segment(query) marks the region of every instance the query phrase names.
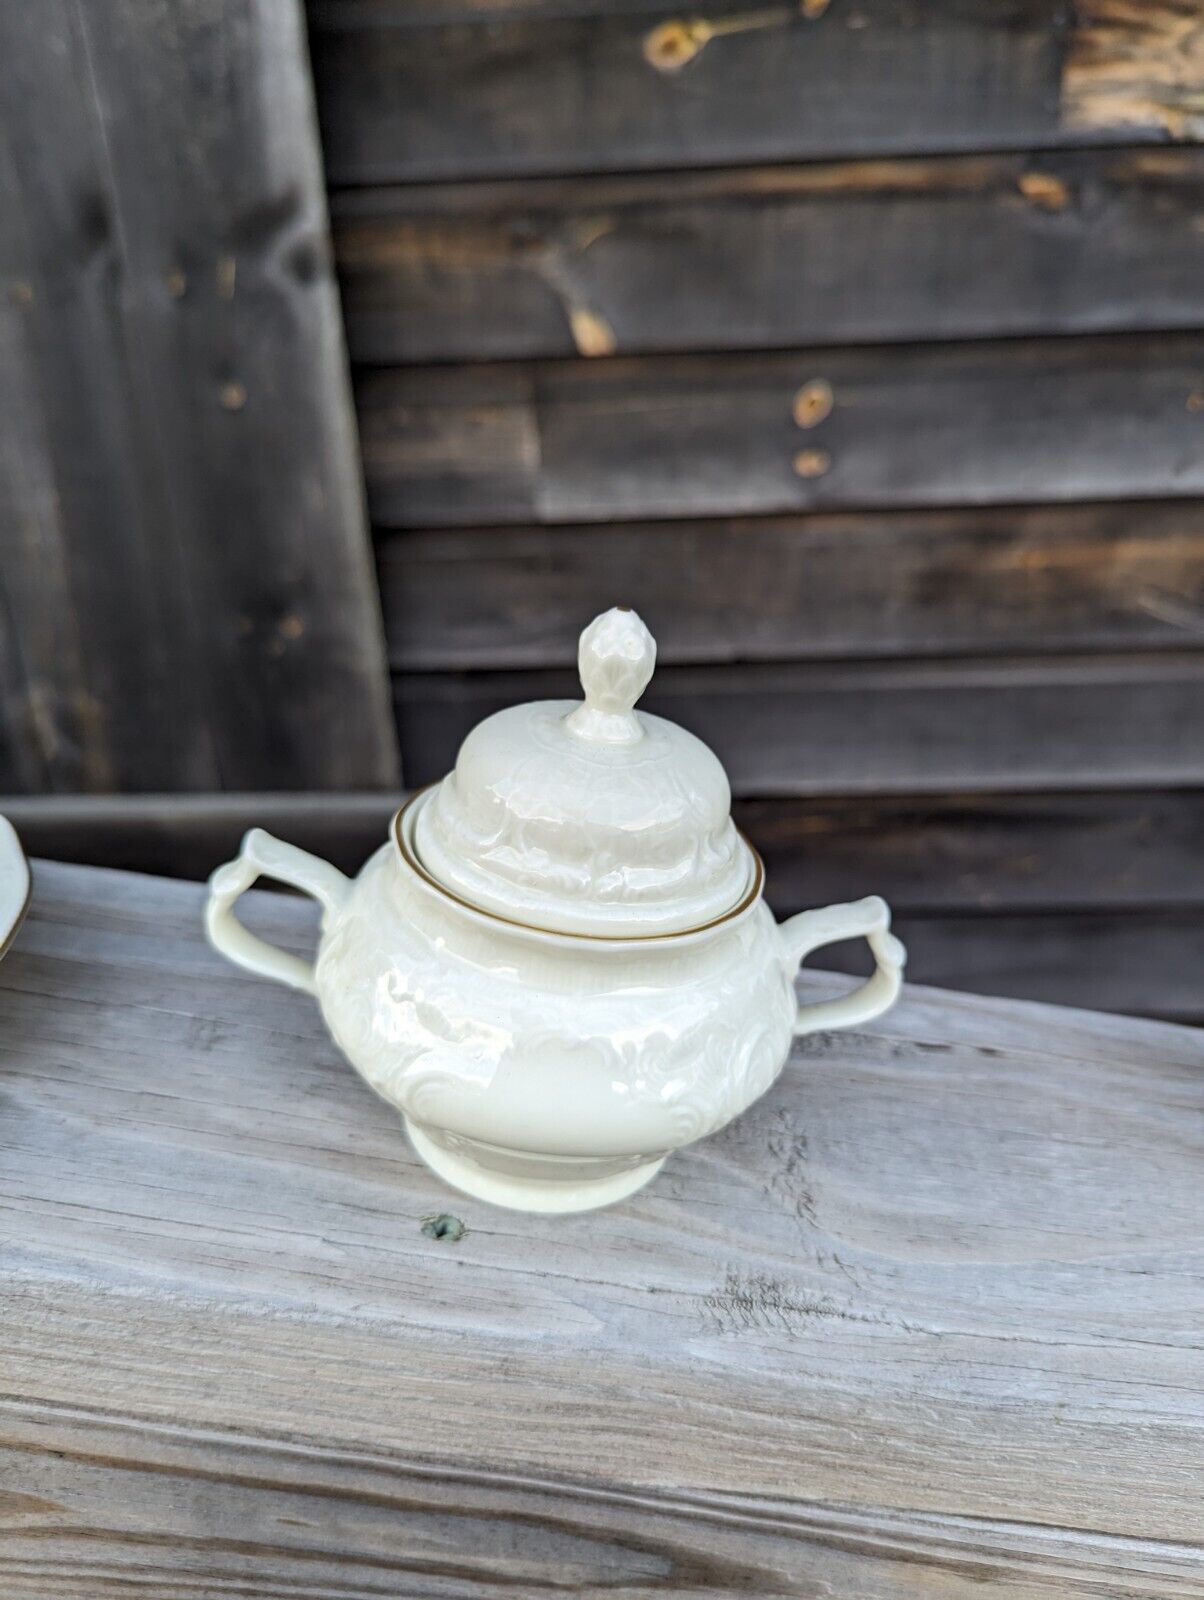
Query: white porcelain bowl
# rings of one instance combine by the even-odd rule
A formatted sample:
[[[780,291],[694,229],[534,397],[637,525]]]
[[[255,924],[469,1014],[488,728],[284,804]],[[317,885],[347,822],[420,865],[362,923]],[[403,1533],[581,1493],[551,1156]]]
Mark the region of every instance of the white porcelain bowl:
[[[351,881],[328,864],[257,829],[247,834],[240,856],[213,876],[206,923],[212,943],[240,966],[315,993],[332,1036],[374,1090],[401,1111],[416,1151],[453,1186],[496,1204],[532,1211],[576,1211],[610,1203],[646,1184],[670,1152],[721,1128],[771,1087],[798,1033],[856,1025],[886,1011],[898,994],[905,955],[879,897],[798,914],[779,926],[763,901],[760,861],[742,901],[709,925],[677,934],[618,938],[547,932],[474,908],[437,884],[411,853],[415,824],[432,793],[427,790],[397,815],[393,836]],[[263,873],[315,895],[323,906],[322,935],[315,967],[258,940],[233,919],[232,904]],[[878,963],[875,975],[850,995],[800,1009],[792,983],[802,958],[822,943],[867,936]]]
[[[897,997],[905,956],[889,929],[889,908],[877,897],[797,915],[779,927],[764,903],[761,861],[732,824],[728,778],[713,752],[684,728],[634,709],[655,667],[656,643],[634,611],[616,607],[583,630],[578,655],[584,700],[511,706],[482,722],[463,742],[453,772],[398,813],[390,837],[353,882],[325,862],[252,829],[237,860],[214,873],[205,920],[212,943],[239,965],[316,994],[334,1039],[372,1087],[402,1112],[415,1148],[451,1184],[497,1204],[533,1211],[572,1211],[607,1204],[641,1187],[672,1151],[720,1128],[771,1086],[797,1033],[857,1024],[883,1012]],[[263,873],[316,895],[323,907],[322,936],[314,968],[251,937],[233,918],[233,902]],[[798,1011],[792,984],[801,960],[819,945],[856,936],[868,938],[878,964],[875,975],[850,995]]]
[[[31,883],[28,865],[15,830],[5,817],[0,816],[0,958],[6,953],[16,935],[29,904]]]

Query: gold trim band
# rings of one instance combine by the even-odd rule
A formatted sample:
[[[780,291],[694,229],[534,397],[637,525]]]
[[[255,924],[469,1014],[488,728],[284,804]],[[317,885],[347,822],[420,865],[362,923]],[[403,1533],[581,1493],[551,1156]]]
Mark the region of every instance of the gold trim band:
[[[614,945],[681,939],[711,930],[742,915],[762,894],[765,876],[764,865],[760,854],[743,833],[739,835],[752,857],[754,868],[751,886],[736,905],[716,918],[689,928],[649,934],[608,934],[569,932],[543,927],[503,915],[480,906],[451,890],[426,869],[405,840],[402,822],[407,813],[437,785],[431,784],[417,791],[393,816],[391,827],[394,843],[405,864],[430,888],[451,902],[476,915],[507,926],[548,937],[574,939]]]

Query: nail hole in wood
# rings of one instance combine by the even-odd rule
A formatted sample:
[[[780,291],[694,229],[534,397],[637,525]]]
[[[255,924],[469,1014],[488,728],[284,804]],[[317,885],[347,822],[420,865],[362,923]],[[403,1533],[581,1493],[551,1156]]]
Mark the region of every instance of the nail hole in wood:
[[[820,477],[828,471],[832,463],[832,458],[826,450],[812,449],[801,451],[795,456],[793,464],[795,473],[802,478],[811,479]]]
[[[1052,174],[1038,171],[1031,171],[1021,174],[1017,181],[1018,188],[1025,197],[1041,208],[1050,211],[1059,211],[1065,208],[1069,200],[1069,189],[1064,181]]]
[[[570,325],[573,338],[579,355],[587,358],[615,354],[616,342],[614,332],[609,323],[597,313],[583,307],[574,307],[570,312]]]
[[[699,21],[689,22],[675,19],[659,25],[650,31],[644,40],[643,51],[646,61],[657,70],[664,72],[676,72],[698,54],[710,37],[710,31]]]
[[[462,1221],[453,1215],[444,1213],[430,1216],[424,1219],[421,1225],[421,1231],[425,1236],[437,1240],[458,1243],[468,1231]]]
[[[832,387],[826,380],[818,379],[807,382],[796,394],[793,405],[794,420],[800,428],[808,429],[817,425],[828,417],[833,409],[834,397]]]

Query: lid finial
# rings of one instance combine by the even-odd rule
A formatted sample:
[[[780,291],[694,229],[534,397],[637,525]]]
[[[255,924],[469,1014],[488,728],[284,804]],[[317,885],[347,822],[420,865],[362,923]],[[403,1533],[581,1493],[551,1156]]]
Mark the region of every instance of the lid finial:
[[[615,607],[594,619],[579,637],[578,666],[585,701],[567,717],[567,728],[583,739],[612,744],[634,743],[644,737],[644,730],[633,709],[652,677],[656,656],[656,642],[639,616],[628,607]]]

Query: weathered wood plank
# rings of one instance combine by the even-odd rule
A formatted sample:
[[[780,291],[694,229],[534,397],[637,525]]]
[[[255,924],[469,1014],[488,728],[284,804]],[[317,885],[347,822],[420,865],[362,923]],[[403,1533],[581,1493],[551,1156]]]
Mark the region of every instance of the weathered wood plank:
[[[1198,862],[1204,855],[1204,792],[1156,790],[1124,793],[986,794],[902,798],[878,795],[737,801],[736,818],[766,860],[769,900],[782,913],[877,892],[905,913],[1028,911],[1075,912],[1204,905]],[[1088,964],[1085,951],[1070,949],[1071,973]],[[938,981],[959,988],[950,975]]]
[[[127,0],[96,8],[69,0],[0,11],[0,246],[5,284],[0,330],[5,365],[0,492],[5,743],[2,787],[78,789],[379,784],[396,778],[397,766],[345,366],[300,5],[294,0],[198,0],[152,8]]]
[[[770,902],[782,913],[878,891],[905,912],[1028,910],[1094,911],[1201,905],[1204,897],[1197,868],[1204,846],[1204,793],[1198,790],[1140,790],[1124,792],[962,794],[906,797],[871,795],[736,800],[736,819],[766,860]],[[379,845],[399,798],[373,794],[261,794],[0,798],[0,809],[19,829],[28,853],[43,857],[200,879],[235,854],[245,829],[258,824],[354,872]]]
[[[1204,913],[1198,866],[1204,847],[1204,796],[1198,791],[1147,793],[920,797],[907,800],[866,796],[737,802],[736,817],[767,861],[769,901],[779,914],[881,892],[890,902],[920,978],[950,987],[1191,1021],[1204,1021],[1199,965]],[[235,854],[246,827],[260,825],[354,873],[384,839],[391,808],[381,796],[262,796],[132,797],[128,806],[91,797],[66,797],[8,807],[29,851],[57,859],[201,878]],[[828,964],[864,972],[864,949],[833,950]]]
[[[271,792],[179,795],[0,797],[0,814],[6,815],[20,834],[26,853],[56,861],[117,868],[193,880],[206,880],[215,867],[235,857],[244,832],[257,825],[331,861],[346,873],[354,873],[385,839],[390,819],[404,799],[403,794],[314,792],[290,794]]]
[[[662,664],[999,651],[1171,647],[1204,643],[1204,500],[1041,507],[823,515],[755,521],[666,522],[547,528],[385,532],[377,544],[390,662],[400,671],[544,667],[573,661],[579,629],[606,595],[634,597],[655,632]]]
[[[1017,335],[1199,327],[1204,320],[1204,238],[1196,224],[1204,203],[1204,150],[1145,150],[942,158],[627,177],[346,191],[334,197],[334,240],[353,358],[370,363],[492,359]]]
[[[0,79],[0,253],[5,291],[0,297],[3,380],[0,387],[0,631],[3,651],[0,782],[7,788],[29,791],[217,782],[217,768],[202,705],[203,685],[186,669],[189,622],[176,542],[160,536],[170,525],[166,486],[145,441],[141,374],[130,372],[122,315],[120,250],[113,233],[112,180],[103,165],[103,132],[74,6],[60,0],[35,9],[7,7],[0,14],[0,44],[6,64]]]
[[[916,1582],[950,1600],[1093,1600],[1101,1589],[1118,1600],[1183,1600],[1198,1595],[1197,1548],[1168,1541],[1127,1538],[1002,1521],[680,1492],[489,1470],[433,1469],[387,1451],[266,1437],[235,1427],[195,1429],[168,1421],[132,1428],[93,1409],[0,1402],[0,1456],[40,1492],[14,1497],[0,1570],[14,1600],[125,1600],[132,1586],[150,1586],[156,1600],[209,1600],[234,1594],[352,1600],[422,1594],[469,1600],[569,1590],[575,1600],[610,1600],[617,1590],[633,1600],[742,1600],[751,1592],[768,1600],[811,1599],[820,1580],[833,1595],[869,1600],[914,1600]]]
[[[893,661],[663,669],[640,704],[687,726],[715,749],[729,772],[735,793],[752,797],[869,793],[936,793],[964,790],[1189,786],[1204,783],[1204,654]],[[415,785],[435,780],[451,766],[461,739],[482,717],[506,705],[537,698],[572,698],[580,692],[571,673],[405,674],[394,682],[403,748],[413,752],[408,774]]]
[[[720,0],[700,13],[648,0],[427,3],[404,0],[310,0],[311,37],[327,161],[334,183],[723,164],[938,150],[995,150],[1127,135],[1153,139],[1192,134],[1191,82],[1171,84],[1195,0],[1144,0],[1124,5],[1124,28],[1117,29],[1101,4],[1072,9],[1053,0],[931,0],[918,10],[903,0],[860,0],[857,4],[751,7],[746,0]],[[1143,92],[1123,92],[1133,64],[1141,56]],[[1067,111],[1062,106],[1067,61],[1074,68]]]
[[[381,525],[433,526],[773,513],[815,508],[899,507],[1199,495],[1204,486],[1204,336],[1180,334],[649,358],[366,371],[358,384],[364,452],[373,519]]]
[[[1162,1018],[1192,1024],[1204,1023],[1204,990],[1199,973],[1204,940],[1204,909],[1072,914],[1053,909],[1034,916],[1007,912],[978,917],[961,915],[899,916],[894,923],[909,950],[909,969],[919,981],[986,994]],[[835,946],[824,962],[833,969],[867,974],[861,950]]]
[[[1202,1446],[1199,1138],[1204,1037],[1186,1030],[910,988],[875,1032],[810,1039],[769,1097],[717,1139],[681,1155],[650,1190],[608,1213],[573,1219],[514,1216],[451,1197],[408,1153],[393,1114],[343,1066],[304,997],[231,974],[201,943],[198,888],[40,865],[32,915],[0,972],[0,1052],[11,1145],[5,1156],[0,1440],[9,1491],[0,1571],[6,1594],[94,1600],[142,1587],[169,1600],[227,1595],[519,1597],[539,1592],[717,1595],[908,1597],[1192,1596],[1204,1571],[1194,1486]],[[256,895],[257,925],[300,945],[310,919],[299,903]],[[451,1206],[469,1227],[457,1246],[424,1237],[420,1219]]]
[[[1073,31],[1063,70],[1063,117],[1068,127],[1085,129],[1115,128],[1131,125],[1177,137],[1204,138],[1204,33],[1196,0],[1077,0],[1078,25]]]

